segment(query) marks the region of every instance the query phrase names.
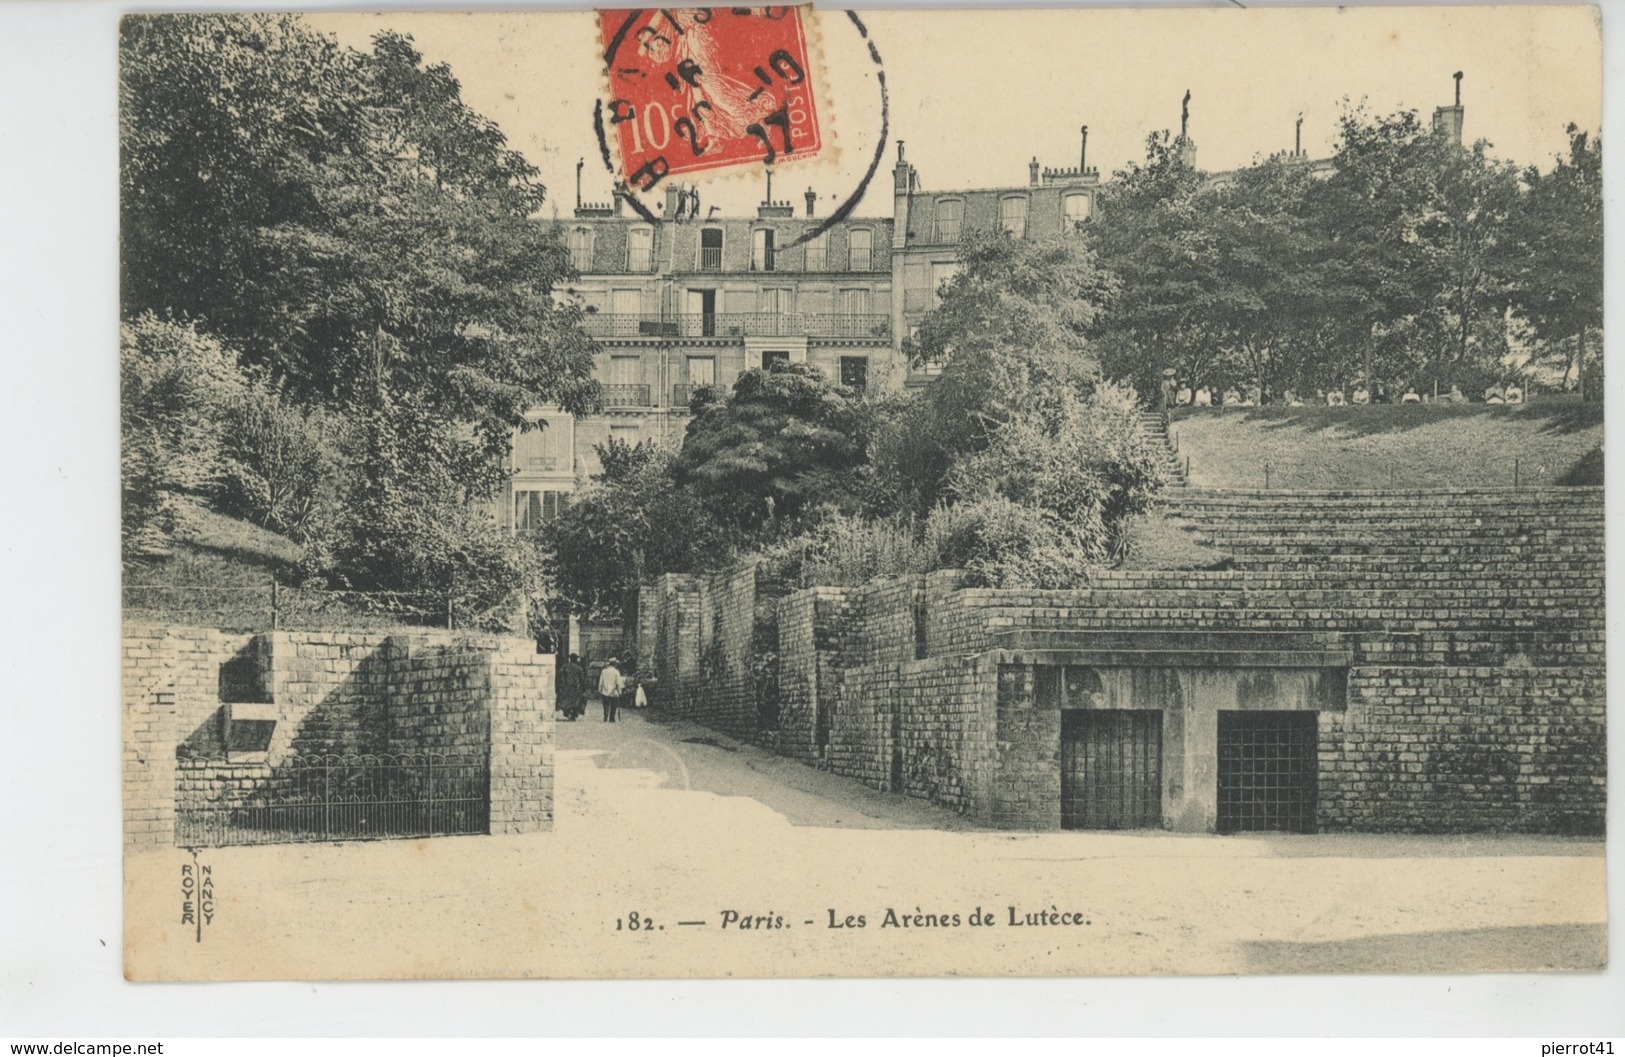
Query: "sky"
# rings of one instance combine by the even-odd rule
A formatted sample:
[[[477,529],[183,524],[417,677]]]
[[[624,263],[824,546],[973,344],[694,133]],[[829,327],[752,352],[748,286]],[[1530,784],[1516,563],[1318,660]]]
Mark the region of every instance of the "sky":
[[[1295,118],[1302,113],[1304,147],[1313,157],[1331,154],[1343,99],[1362,100],[1377,114],[1415,108],[1426,118],[1453,98],[1452,72],[1462,70],[1466,140],[1489,139],[1499,157],[1546,167],[1564,148],[1566,123],[1596,130],[1601,120],[1601,41],[1595,8],[1546,7],[1413,9],[887,10],[860,13],[882,60],[889,97],[889,139],[881,169],[857,212],[873,216],[891,213],[889,169],[901,138],[926,190],[1024,184],[1030,157],[1055,168],[1077,165],[1080,126],[1089,125],[1089,162],[1105,175],[1142,156],[1147,133],[1179,127],[1182,93],[1192,92],[1190,131],[1202,168],[1221,171],[1292,146]],[[540,168],[553,206],[566,214],[574,204],[575,162],[583,157],[586,198],[607,200],[610,178],[599,160],[591,108],[604,81],[591,12],[309,14],[312,24],[359,48],[381,27],[411,34],[427,61],[449,63],[469,104],[498,123],[514,146]],[[781,167],[773,196],[799,203],[805,186],[819,191],[823,211],[852,193],[880,143],[879,87],[856,29],[844,13],[832,8],[811,14],[814,43],[823,56],[819,105],[823,127],[834,143],[817,162]],[[704,200],[735,214],[752,210],[762,191],[760,170],[702,178]]]

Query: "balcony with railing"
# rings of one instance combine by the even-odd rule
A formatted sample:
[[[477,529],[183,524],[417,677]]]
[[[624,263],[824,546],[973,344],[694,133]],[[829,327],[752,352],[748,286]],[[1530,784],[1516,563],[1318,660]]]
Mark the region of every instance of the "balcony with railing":
[[[600,385],[602,403],[605,408],[644,408],[652,406],[650,399],[650,386],[646,384],[609,383]]]
[[[798,337],[890,340],[891,316],[880,313],[693,313],[669,314],[663,318],[639,313],[593,313],[584,317],[583,325],[588,334],[601,338],[695,338]]]

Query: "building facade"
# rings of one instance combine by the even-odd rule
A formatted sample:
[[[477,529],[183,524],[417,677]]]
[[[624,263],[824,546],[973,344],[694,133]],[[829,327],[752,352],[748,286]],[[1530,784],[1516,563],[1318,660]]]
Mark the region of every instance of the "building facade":
[[[821,231],[815,192],[806,190],[802,207],[767,196],[753,217],[701,216],[698,199],[682,186],[668,186],[660,213],[653,223],[630,208],[618,192],[611,204],[578,202],[563,231],[578,278],[566,292],[584,308],[584,328],[601,346],[595,375],[603,390],[602,412],[578,418],[556,409],[536,409],[531,418],[543,427],[515,434],[505,522],[517,532],[564,513],[577,481],[598,470],[595,448],[608,440],[680,442],[689,419],[689,398],[699,386],[729,387],[742,372],[781,361],[815,365],[834,381],[859,391],[924,384],[935,372],[931,366],[910,366],[903,343],[938,302],[938,292],[957,268],[957,245],[963,232],[1001,228],[1016,237],[1047,237],[1075,229],[1093,214],[1100,177],[1090,168],[1042,169],[1034,159],[1025,186],[936,192],[925,190],[900,141],[894,171],[893,217],[843,218]]]
[[[539,409],[531,416],[546,427],[515,434],[505,523],[518,532],[564,512],[577,481],[598,470],[595,448],[607,440],[680,442],[688,421],[689,397],[698,386],[730,387],[741,372],[779,360],[816,365],[831,379],[857,390],[925,385],[940,367],[910,364],[904,345],[940,301],[941,289],[957,270],[959,241],[967,232],[1001,230],[1016,238],[1048,238],[1077,233],[1095,216],[1103,183],[1087,159],[1088,126],[1082,127],[1077,167],[1044,167],[1033,157],[1024,182],[1002,187],[936,190],[927,188],[899,140],[893,171],[892,216],[842,219],[824,228],[811,187],[803,194],[804,206],[773,200],[771,174],[754,218],[705,215],[696,191],[670,183],[654,222],[631,209],[618,191],[611,203],[583,202],[577,166],[577,204],[564,233],[578,279],[568,291],[585,309],[584,328],[601,346],[595,373],[604,393],[601,413],[577,418],[556,409]],[[1455,105],[1434,110],[1433,132],[1461,143],[1464,113],[1457,73]],[[1301,116],[1293,149],[1275,156],[1309,167],[1317,177],[1330,176],[1332,161],[1309,158],[1301,146]],[[1186,165],[1196,165],[1196,145],[1188,130],[1188,92],[1177,145]],[[1208,178],[1220,186],[1236,174],[1219,171]]]

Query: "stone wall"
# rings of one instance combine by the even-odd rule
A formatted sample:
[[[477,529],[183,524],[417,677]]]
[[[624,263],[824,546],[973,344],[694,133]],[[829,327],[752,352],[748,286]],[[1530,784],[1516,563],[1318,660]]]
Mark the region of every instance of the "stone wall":
[[[175,811],[177,720],[174,645],[161,629],[133,626],[127,629],[122,645],[123,812],[126,843],[143,848],[173,843]]]
[[[1215,827],[1218,717],[1226,711],[1313,711],[1320,744],[1316,825],[1324,830],[1601,832],[1604,798],[1603,689],[1605,644],[1601,490],[1573,489],[1507,493],[1181,494],[1182,515],[1236,559],[1228,571],[1101,570],[1087,588],[1068,591],[966,589],[953,571],[842,588],[817,587],[774,600],[777,728],[763,743],[876,788],[919,797],[999,826],[1043,829],[1059,827],[1062,718],[1068,708],[1117,708],[1160,713],[1162,819],[1171,828],[1200,831]],[[743,568],[712,577],[667,577],[645,594],[654,610],[640,616],[666,686],[656,704],[739,736],[750,737],[746,650],[749,613],[760,630],[765,600]],[[1091,698],[1073,700],[1063,673],[1087,668],[1099,684]]]
[[[667,574],[640,592],[638,624],[642,650],[649,650],[654,661],[644,664],[640,675],[655,677],[651,706],[702,723],[742,739],[756,739],[763,729],[756,674],[758,597],[757,564],[748,561],[712,575]]]
[[[232,801],[273,794],[290,757],[312,755],[421,754],[472,756],[488,761],[492,773],[493,825],[501,833],[550,827],[552,818],[553,658],[537,655],[530,640],[449,632],[380,633],[274,632],[259,636],[231,635],[208,629],[130,626],[124,638],[125,785],[126,841],[143,848],[174,843],[176,796]],[[269,729],[265,742],[245,752],[226,739],[228,730],[250,724]]]
[[[1388,667],[1352,670],[1348,711],[1340,727],[1321,730],[1320,824],[1325,829],[1418,832],[1500,831],[1603,834],[1605,819],[1606,754],[1604,677],[1601,671],[1530,668]]]
[[[513,834],[551,829],[554,818],[554,657],[536,654],[530,642],[514,641],[486,655],[486,704],[490,751],[490,833]]]

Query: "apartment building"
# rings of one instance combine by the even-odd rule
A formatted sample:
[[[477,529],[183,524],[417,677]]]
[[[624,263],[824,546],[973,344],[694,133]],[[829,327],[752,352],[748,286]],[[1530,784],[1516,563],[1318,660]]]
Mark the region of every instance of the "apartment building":
[[[958,270],[958,243],[964,232],[1002,230],[1019,239],[1077,234],[1095,215],[1102,186],[1099,172],[1087,162],[1088,126],[1083,126],[1076,167],[1044,167],[1033,157],[1024,183],[986,188],[932,190],[907,158],[905,142],[897,143],[891,217],[843,219],[824,229],[811,187],[801,208],[772,197],[772,177],[754,218],[703,215],[700,199],[678,184],[667,185],[660,213],[650,222],[617,194],[611,203],[583,202],[577,167],[577,205],[564,233],[579,279],[568,291],[584,305],[586,330],[602,345],[596,374],[603,388],[603,412],[578,419],[555,409],[535,412],[546,428],[515,435],[507,523],[518,531],[564,512],[577,481],[598,468],[594,447],[613,437],[632,444],[651,437],[679,443],[688,420],[689,396],[697,386],[730,386],[742,371],[780,361],[814,364],[840,383],[859,390],[927,384],[937,367],[910,364],[903,345],[939,301],[943,285]],[[1461,142],[1463,119],[1458,72],[1454,105],[1434,110],[1434,132]],[[1293,149],[1280,155],[1323,176],[1331,172],[1330,159],[1311,160],[1301,146],[1301,116]],[[1197,146],[1189,134],[1188,92],[1176,143],[1187,164],[1195,166]],[[1222,184],[1235,174],[1212,173],[1208,179]]]

